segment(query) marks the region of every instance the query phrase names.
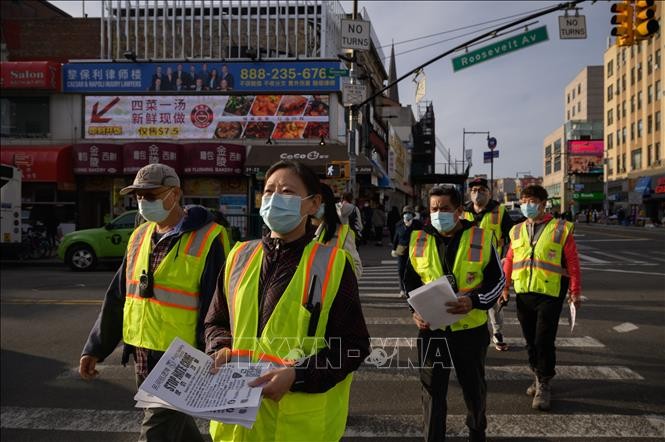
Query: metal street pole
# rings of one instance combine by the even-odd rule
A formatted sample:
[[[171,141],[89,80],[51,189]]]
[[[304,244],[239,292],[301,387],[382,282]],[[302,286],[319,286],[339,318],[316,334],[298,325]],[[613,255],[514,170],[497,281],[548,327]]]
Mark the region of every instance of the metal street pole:
[[[357,118],[357,112],[360,110],[354,106],[349,106],[349,119],[348,123],[349,131],[348,141],[349,140],[348,148],[350,175],[349,185],[354,201],[357,196],[356,173],[356,140]],[[350,84],[356,84],[355,59],[355,50],[351,50],[350,79]],[[352,19],[356,21],[358,10],[358,0],[353,0],[353,10]]]
[[[462,174],[464,174],[464,169],[465,153],[466,149],[465,148],[465,136],[468,134],[484,134],[489,139],[490,135],[490,131],[466,131],[464,127],[463,130],[463,140],[462,147],[463,145],[462,160]],[[463,183],[462,186],[462,195],[464,195],[465,189],[465,183]]]

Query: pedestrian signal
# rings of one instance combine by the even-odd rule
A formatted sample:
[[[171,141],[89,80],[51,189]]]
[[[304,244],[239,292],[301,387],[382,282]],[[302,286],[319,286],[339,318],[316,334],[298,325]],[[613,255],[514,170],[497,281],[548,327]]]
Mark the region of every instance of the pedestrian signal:
[[[611,35],[616,37],[616,46],[631,46],[634,42],[633,17],[633,13],[634,11],[630,0],[625,0],[620,3],[613,3],[611,6],[611,12],[615,14],[611,17],[611,24],[618,25],[611,29]]]
[[[634,37],[638,41],[647,39],[659,31],[659,24],[656,18],[656,2],[653,0],[639,0],[635,2],[635,8]]]
[[[332,163],[328,163],[326,167],[326,177],[329,178],[337,178],[341,177],[341,168],[339,164]]]

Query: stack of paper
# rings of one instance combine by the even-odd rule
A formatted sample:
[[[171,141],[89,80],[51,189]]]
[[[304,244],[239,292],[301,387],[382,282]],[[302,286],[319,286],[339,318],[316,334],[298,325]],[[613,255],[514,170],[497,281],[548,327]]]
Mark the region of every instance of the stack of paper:
[[[135,407],[144,408],[162,407],[181,411],[195,417],[217,420],[225,423],[242,425],[250,429],[256,418],[261,399],[262,387],[250,387],[246,384],[273,367],[266,363],[231,362],[221,367],[216,374],[209,373],[214,362],[212,358],[176,337],[165,353],[140,387],[134,398],[137,402]]]
[[[431,330],[442,329],[462,318],[465,314],[452,314],[447,312],[448,307],[444,303],[457,301],[457,297],[446,276],[444,276],[418,288],[410,292],[407,301],[411,306],[425,321],[429,323]]]

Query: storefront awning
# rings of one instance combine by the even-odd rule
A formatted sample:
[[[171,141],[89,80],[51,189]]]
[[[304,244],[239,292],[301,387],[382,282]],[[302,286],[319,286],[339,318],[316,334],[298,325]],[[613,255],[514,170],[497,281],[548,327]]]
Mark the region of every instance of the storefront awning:
[[[638,193],[642,196],[648,195],[651,191],[651,177],[642,177],[637,180],[634,190],[634,191]]]
[[[43,146],[3,146],[1,152],[1,159],[3,164],[8,164],[13,165],[21,169],[23,182],[54,182],[58,183],[59,187],[66,187],[74,184],[74,177],[72,171],[72,149],[71,145],[45,145]]]
[[[282,160],[291,160],[298,161],[310,167],[317,173],[324,174],[326,165],[333,161],[344,161],[348,160],[348,154],[345,146],[339,145],[327,145],[323,146],[315,145],[256,145],[250,147],[245,163],[245,172],[250,174],[264,172],[273,164]]]

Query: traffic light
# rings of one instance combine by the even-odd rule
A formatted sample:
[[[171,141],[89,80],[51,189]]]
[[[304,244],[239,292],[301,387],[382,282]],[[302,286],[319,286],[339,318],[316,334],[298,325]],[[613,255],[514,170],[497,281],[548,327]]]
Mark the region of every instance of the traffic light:
[[[655,19],[656,11],[656,5],[654,0],[636,0],[635,5],[634,39],[638,41],[647,39],[659,31],[659,22]]]
[[[612,28],[611,35],[616,37],[616,46],[631,46],[634,42],[633,17],[633,8],[631,0],[625,0],[620,3],[613,3],[611,6],[611,12],[615,14],[611,19],[611,24],[618,26]]]
[[[340,164],[332,163],[328,163],[326,167],[326,177],[329,178],[337,178],[341,177],[341,169],[339,165]]]

